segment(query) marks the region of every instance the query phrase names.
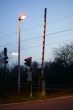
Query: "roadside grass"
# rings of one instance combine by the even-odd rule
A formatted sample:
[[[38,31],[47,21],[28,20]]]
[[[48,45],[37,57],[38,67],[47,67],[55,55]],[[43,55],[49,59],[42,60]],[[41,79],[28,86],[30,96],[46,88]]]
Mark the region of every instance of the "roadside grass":
[[[33,94],[32,98],[31,96],[27,96],[25,93],[20,95],[15,94],[15,95],[8,94],[2,95],[4,96],[0,95],[0,104],[5,104],[14,103],[25,102],[38,100],[42,100],[49,99],[56,98],[60,97],[73,95],[73,90],[71,91],[67,90],[69,91],[65,91],[61,90],[62,91],[50,91],[46,93],[46,96],[41,96],[40,92],[39,94],[34,93],[36,94],[33,93]]]

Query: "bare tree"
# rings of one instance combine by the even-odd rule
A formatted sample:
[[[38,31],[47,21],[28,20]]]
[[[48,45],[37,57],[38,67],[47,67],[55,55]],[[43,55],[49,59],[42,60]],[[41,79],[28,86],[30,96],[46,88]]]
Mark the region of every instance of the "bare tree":
[[[54,53],[55,57],[55,61],[61,63],[59,64],[64,64],[62,65],[67,66],[73,64],[73,42],[70,44],[66,44],[65,46],[61,46],[59,49],[55,49]]]

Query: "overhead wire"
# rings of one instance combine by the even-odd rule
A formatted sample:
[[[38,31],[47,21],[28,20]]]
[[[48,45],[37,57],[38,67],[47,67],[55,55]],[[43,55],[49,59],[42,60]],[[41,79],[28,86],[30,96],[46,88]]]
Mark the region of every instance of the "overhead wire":
[[[32,48],[30,49],[41,47],[43,45],[40,44],[38,45],[36,45],[28,47],[21,47],[21,52],[23,49],[27,49]],[[68,41],[70,40],[64,40],[65,41],[61,41],[63,44],[67,42]],[[44,45],[47,46],[48,46],[48,43],[46,44]],[[52,45],[54,43],[49,43],[50,44]],[[8,51],[11,53],[13,51]],[[73,40],[73,39],[71,39],[72,42]],[[14,51],[16,51],[15,49]]]
[[[47,22],[46,24],[50,23],[57,22],[61,20],[67,19],[73,17],[73,15],[69,15],[67,16],[66,16],[52,20]],[[42,26],[44,24],[40,24],[36,26],[35,26],[25,29],[25,31],[28,31],[32,29],[39,28],[39,26]],[[0,35],[1,36],[3,37],[4,36],[7,38],[7,36],[12,36],[18,33],[19,32],[16,32],[8,34],[5,35]],[[23,30],[22,32],[24,32]]]
[[[40,44],[41,45],[36,45],[28,47],[24,47],[26,48],[22,47],[21,48],[21,52],[22,50],[22,48],[24,49],[33,48],[40,47],[42,45]],[[66,30],[63,31],[59,33],[58,31],[58,34],[59,34],[63,32],[68,31]],[[53,33],[50,35],[56,34],[57,34],[57,33]],[[50,34],[46,35],[46,36],[50,36],[48,35]],[[70,40],[73,41],[73,39]],[[52,44],[51,42],[50,44]],[[65,40],[64,41],[65,43]],[[66,39],[66,41],[67,41],[67,40]],[[68,41],[69,41],[69,40],[68,39]],[[45,45],[46,45],[46,44],[45,43]],[[15,48],[15,50],[16,50],[16,49]]]
[[[69,31],[73,30],[73,28],[69,28],[71,29],[67,29],[55,32],[45,35],[48,36],[58,34]],[[50,23],[56,22],[62,20],[72,17],[73,17],[73,15],[69,15],[69,16],[62,17],[51,21],[47,22],[47,24]],[[35,37],[34,37],[23,40],[22,41],[22,42],[25,41],[35,40],[41,38],[43,36],[40,35]],[[9,46],[19,43],[17,41],[16,42],[8,43],[0,46],[0,47]],[[37,26],[26,29],[24,30],[27,31],[28,31],[32,29],[39,28],[39,26],[42,26],[42,23],[41,25],[37,25]],[[12,36],[17,34],[17,32],[14,33],[5,35],[4,36]],[[27,47],[30,48],[35,48],[39,46],[38,44],[38,46],[33,46],[35,47],[31,46],[33,47]],[[25,31],[20,31],[23,32]],[[7,38],[9,37],[5,37]],[[4,41],[4,43],[5,43],[5,42]],[[22,50],[22,49],[21,48],[21,50]]]
[[[48,36],[58,34],[66,32],[73,30],[73,28],[68,28],[70,29],[66,29],[59,31],[55,32],[45,35]],[[41,34],[40,36],[34,37],[28,39],[22,40],[23,41],[21,42],[26,41],[37,39],[42,37]],[[1,47],[10,45],[10,46],[14,44],[15,44],[19,43],[16,41],[16,42],[5,44],[0,46]]]

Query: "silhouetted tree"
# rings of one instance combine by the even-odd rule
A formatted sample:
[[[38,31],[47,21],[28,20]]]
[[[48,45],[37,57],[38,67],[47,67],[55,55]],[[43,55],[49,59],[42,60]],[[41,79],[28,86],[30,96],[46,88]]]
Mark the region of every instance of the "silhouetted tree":
[[[60,64],[64,65],[65,66],[71,65],[73,62],[73,43],[69,44],[64,45],[66,46],[60,47],[60,48],[55,50],[54,53],[55,57],[55,61],[59,63]]]

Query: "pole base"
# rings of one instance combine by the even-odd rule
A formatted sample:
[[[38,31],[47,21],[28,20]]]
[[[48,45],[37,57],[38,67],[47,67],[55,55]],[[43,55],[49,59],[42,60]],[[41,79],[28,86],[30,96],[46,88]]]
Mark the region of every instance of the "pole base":
[[[42,80],[42,89],[41,96],[46,96],[45,87],[45,80]]]

